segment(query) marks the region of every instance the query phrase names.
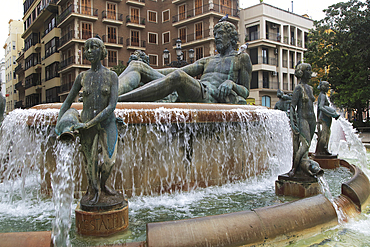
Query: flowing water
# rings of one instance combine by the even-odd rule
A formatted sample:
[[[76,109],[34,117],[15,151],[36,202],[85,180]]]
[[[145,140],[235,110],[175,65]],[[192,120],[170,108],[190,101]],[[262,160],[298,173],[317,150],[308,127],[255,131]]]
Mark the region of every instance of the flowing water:
[[[76,144],[55,146],[55,136],[49,120],[58,113],[55,109],[42,112],[45,117],[39,116],[40,121],[30,127],[26,124],[27,116],[39,113],[32,110],[23,111],[15,110],[6,118],[1,129],[0,145],[0,232],[36,231],[53,230],[53,237],[57,246],[81,246],[122,243],[145,240],[145,231],[146,223],[190,218],[248,210],[289,201],[294,198],[276,196],[274,186],[277,175],[289,171],[292,152],[288,147],[291,143],[288,120],[283,112],[269,111],[263,123],[246,123],[238,127],[239,134],[247,137],[241,141],[248,147],[248,152],[258,152],[258,150],[267,150],[266,170],[257,176],[250,176],[244,180],[206,188],[193,189],[187,192],[175,191],[171,194],[163,193],[147,195],[133,192],[133,197],[129,198],[129,229],[122,233],[108,238],[82,238],[74,232],[74,209],[79,201],[72,198],[73,190],[81,190],[81,182],[72,183],[70,177],[81,177],[81,170],[72,165],[69,161],[82,159],[76,152],[70,152],[78,148]],[[370,243],[370,220],[368,212],[364,212],[356,219],[320,233],[313,237],[292,243],[291,246],[365,246]],[[166,141],[188,140],[191,133],[198,131],[205,131],[205,125],[188,125],[188,128],[184,128],[185,123],[180,121],[183,116],[179,116],[179,126],[188,131],[180,138],[175,138],[172,131],[173,125],[138,126],[133,130],[125,126],[120,136],[120,142],[128,143],[127,139],[134,138],[139,145],[149,145],[139,133],[143,130],[147,135],[158,136],[156,142],[162,141],[159,133],[169,133],[166,137]],[[339,168],[334,171],[325,171],[325,178],[333,197],[340,195],[340,184],[352,176],[346,168]],[[218,124],[217,128],[225,129],[231,133],[220,142],[216,143],[214,139],[210,138],[213,143],[212,157],[218,159],[232,159],[223,153],[227,148],[219,143],[225,143],[233,148],[232,141],[236,138],[232,132],[236,127],[226,124]],[[40,188],[45,188],[46,171],[51,173],[52,187],[59,190],[54,190],[51,198]],[[47,155],[57,156],[61,153],[67,156],[56,159],[56,167],[52,168],[43,165]],[[118,167],[114,170],[115,175],[124,176],[124,172],[119,172],[120,168],[126,172],[137,168],[141,164],[133,159],[129,167]],[[366,156],[359,159],[351,156],[349,161],[367,170],[369,163],[362,163]],[[146,150],[145,146],[141,149],[136,146],[129,146],[124,149],[123,155],[131,155],[135,150]],[[169,171],[162,184],[169,183],[176,178],[173,171]],[[166,157],[179,150],[169,150],[157,156]],[[160,109],[157,114],[159,119],[170,113]],[[340,153],[341,159],[354,151]],[[357,145],[352,144],[343,150],[350,150]],[[193,141],[200,142],[202,137],[196,137]],[[258,157],[248,157],[250,163]],[[125,112],[115,113],[124,118]],[[153,192],[152,188],[146,187],[149,192]],[[207,178],[208,174],[202,174],[203,178]],[[188,160],[190,167],[193,160]],[[261,116],[267,112],[261,111]],[[279,145],[285,142],[289,145]],[[53,146],[53,151],[47,147]],[[360,235],[361,240],[355,236]]]

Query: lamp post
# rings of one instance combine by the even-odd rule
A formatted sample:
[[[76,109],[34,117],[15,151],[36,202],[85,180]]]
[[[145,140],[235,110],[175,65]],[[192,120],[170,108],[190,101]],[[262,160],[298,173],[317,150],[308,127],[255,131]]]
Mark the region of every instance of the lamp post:
[[[177,39],[176,42],[176,47],[174,48],[176,53],[177,58],[177,62],[176,60],[169,63],[169,51],[166,47],[164,50],[163,53],[164,62],[167,66],[179,68],[189,64],[189,63],[184,60],[184,58],[181,45],[182,43],[181,39]],[[194,51],[193,49],[189,49],[189,53],[190,63],[193,63],[194,55]]]

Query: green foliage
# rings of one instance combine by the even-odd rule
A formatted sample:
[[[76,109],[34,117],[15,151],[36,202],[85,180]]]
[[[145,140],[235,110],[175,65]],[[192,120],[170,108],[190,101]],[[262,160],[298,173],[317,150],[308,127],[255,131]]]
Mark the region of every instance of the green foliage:
[[[368,46],[370,39],[369,31],[370,29],[370,0],[363,2],[356,0],[351,0],[345,3],[341,2],[333,5],[324,10],[326,17],[319,21],[315,22],[315,29],[310,31],[308,47],[308,51],[305,55],[306,61],[312,65],[313,71],[318,72],[318,77],[311,81],[315,88],[321,80],[329,81],[334,92],[331,97],[332,102],[337,106],[362,112],[367,107],[367,102],[370,98],[369,72],[370,64],[370,46]]]
[[[124,61],[119,60],[119,61],[118,65],[116,65],[110,69],[113,71],[119,76],[126,68],[126,67],[123,62]]]

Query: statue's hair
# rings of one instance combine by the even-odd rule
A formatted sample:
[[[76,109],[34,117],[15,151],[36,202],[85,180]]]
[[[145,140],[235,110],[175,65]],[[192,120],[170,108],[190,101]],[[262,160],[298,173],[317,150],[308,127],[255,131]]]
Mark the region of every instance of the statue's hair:
[[[321,90],[321,87],[325,84],[329,86],[329,82],[325,81],[320,81],[320,82],[317,88],[320,90]]]
[[[89,43],[94,41],[97,42],[97,43],[101,49],[101,55],[100,60],[105,60],[103,59],[107,56],[107,52],[108,53],[104,43],[103,42],[99,36],[91,38],[90,37],[87,41],[86,39],[85,46]],[[85,53],[88,51],[84,50],[84,52],[83,56],[86,57]]]
[[[214,27],[214,31],[213,32],[219,28],[224,27],[229,38],[230,38],[230,42],[233,48],[235,49],[239,48],[237,47],[237,43],[239,40],[238,32],[237,31],[235,25],[227,21],[217,23]]]
[[[295,70],[295,76],[298,78],[302,78],[305,70],[309,67],[311,67],[311,65],[307,63],[300,63],[300,62],[296,65]]]

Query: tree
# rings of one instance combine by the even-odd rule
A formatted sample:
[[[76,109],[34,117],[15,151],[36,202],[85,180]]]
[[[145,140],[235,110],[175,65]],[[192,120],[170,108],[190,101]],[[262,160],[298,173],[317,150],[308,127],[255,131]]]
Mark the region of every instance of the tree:
[[[113,71],[119,76],[126,68],[126,67],[123,62],[124,61],[119,60],[119,61],[118,65],[113,66],[111,69]]]
[[[351,110],[356,110],[358,114],[357,119],[362,121],[362,113],[367,107],[370,96],[369,71],[370,73],[370,48],[368,45],[370,41],[370,37],[369,33],[370,27],[370,0],[363,2],[356,0],[351,0],[345,3],[341,2],[330,6],[324,10],[326,17],[319,21],[315,22],[315,29],[310,31],[308,47],[308,51],[305,55],[306,61],[312,65],[313,71],[318,72],[318,78],[311,80],[314,87],[321,80],[329,81],[334,92],[331,97],[332,102],[337,106]]]

